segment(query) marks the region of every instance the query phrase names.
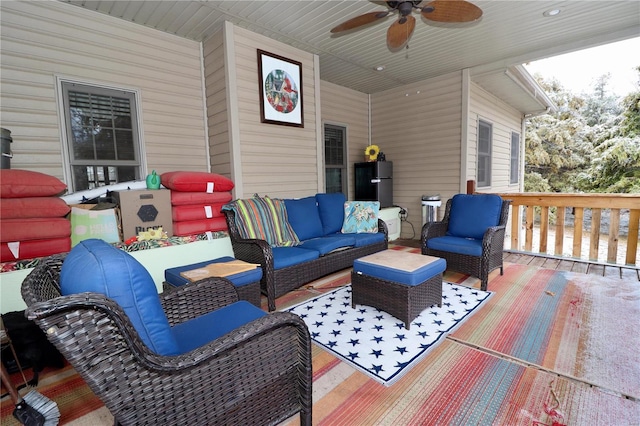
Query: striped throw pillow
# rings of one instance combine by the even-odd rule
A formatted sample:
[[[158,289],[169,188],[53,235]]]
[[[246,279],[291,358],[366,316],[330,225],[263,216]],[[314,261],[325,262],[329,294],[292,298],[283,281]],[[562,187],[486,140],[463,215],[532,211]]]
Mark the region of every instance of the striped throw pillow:
[[[273,247],[281,247],[294,246],[299,244],[299,240],[288,220],[284,201],[267,197],[262,198],[255,196],[249,199],[240,199],[229,204],[224,208],[229,208],[235,212],[235,222],[241,237],[247,239],[260,239],[264,240]]]

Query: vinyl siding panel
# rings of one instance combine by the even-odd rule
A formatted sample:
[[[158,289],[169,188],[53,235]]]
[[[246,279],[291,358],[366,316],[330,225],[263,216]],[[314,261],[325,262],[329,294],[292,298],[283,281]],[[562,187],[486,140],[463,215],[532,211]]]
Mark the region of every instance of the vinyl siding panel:
[[[516,132],[520,134],[522,144],[522,137],[521,126],[522,114],[476,84],[471,83],[470,88],[471,96],[468,129],[468,166],[467,175],[472,179],[476,180],[477,152],[477,131],[478,121],[482,119],[493,125],[491,187],[477,187],[477,192],[519,192],[518,184],[509,184],[511,133]]]
[[[409,222],[413,225],[413,229],[405,223],[402,227],[402,238],[419,238],[422,222],[422,212],[421,195],[440,193],[444,201],[459,191],[460,183],[461,132],[462,106],[462,74],[456,72],[400,88],[371,95],[372,113],[372,142],[378,145],[385,154],[388,161],[393,161],[394,171],[394,203],[407,209]],[[440,208],[439,217],[443,214],[444,209]]]
[[[369,143],[369,95],[327,82],[321,81],[320,91],[322,123],[334,124],[346,127],[347,160],[347,183],[348,193],[346,194],[348,199],[353,199],[354,188],[353,177],[354,179],[353,163],[364,161],[364,149]]]
[[[242,188],[235,187],[237,197],[250,196],[256,193],[273,197],[294,197],[316,194],[320,177],[316,152],[319,141],[316,137],[315,108],[316,89],[314,85],[314,58],[312,54],[235,26],[233,26],[233,47],[236,66],[235,73],[238,111],[237,111],[240,148],[239,154],[242,173]],[[302,63],[302,83],[304,128],[261,123],[260,118],[257,49],[261,49]]]
[[[144,149],[142,174],[154,168],[158,173],[171,170],[207,170],[200,44],[135,24],[59,2],[1,2],[2,61],[0,65],[2,126],[12,131],[12,167],[43,172],[65,180],[60,122],[63,112],[58,110],[56,77],[93,84],[139,91],[140,126],[143,132],[142,141]]]

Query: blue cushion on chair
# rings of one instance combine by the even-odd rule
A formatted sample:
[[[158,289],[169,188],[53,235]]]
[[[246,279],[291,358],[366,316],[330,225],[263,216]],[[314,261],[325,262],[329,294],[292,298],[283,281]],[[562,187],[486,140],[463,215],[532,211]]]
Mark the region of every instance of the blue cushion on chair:
[[[125,312],[144,343],[153,351],[161,355],[175,355],[179,353],[178,345],[173,336],[167,319],[160,302],[155,284],[148,271],[128,253],[118,249],[100,239],[89,239],[81,242],[72,249],[63,262],[60,278],[61,294],[66,295],[87,292],[93,292],[103,294],[118,303]]]
[[[299,240],[302,241],[312,238],[319,237],[323,235],[322,223],[319,215],[316,198],[313,196],[297,199],[285,199],[284,202],[286,207],[288,219]]]
[[[442,237],[438,237],[427,240],[427,247],[430,249],[479,257],[482,255],[482,239],[473,239],[449,236],[444,236]]]
[[[381,233],[369,233],[347,234],[351,236],[355,239],[355,247],[361,247],[372,244],[383,242],[385,239],[385,234],[380,232]]]
[[[315,195],[318,205],[318,209],[323,228],[323,234],[326,235],[335,233],[341,231],[344,220],[344,204],[346,200],[346,196],[342,193],[319,193]]]
[[[335,235],[321,237],[303,241],[299,247],[306,249],[318,251],[321,256],[338,249],[353,247],[355,246],[355,238],[347,233],[347,235],[341,234],[333,234]]]
[[[447,235],[466,238],[482,239],[487,229],[499,224],[502,205],[502,198],[494,194],[456,194],[452,199]]]
[[[319,258],[319,252],[316,250],[311,250],[298,247],[276,247],[272,249],[274,264],[274,270],[284,268]]]
[[[206,314],[176,325],[171,330],[178,344],[180,353],[185,353],[204,345],[239,327],[267,314],[260,309],[245,301],[238,301]]]

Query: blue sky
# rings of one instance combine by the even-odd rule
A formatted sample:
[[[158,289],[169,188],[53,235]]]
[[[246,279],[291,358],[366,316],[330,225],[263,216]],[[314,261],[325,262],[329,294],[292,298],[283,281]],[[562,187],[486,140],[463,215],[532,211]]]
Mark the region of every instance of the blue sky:
[[[544,78],[556,77],[562,84],[566,88],[577,94],[584,92],[590,92],[596,79],[603,74],[611,73],[609,89],[619,96],[623,96],[638,88],[638,73],[634,71],[634,67],[640,66],[640,37],[554,57],[525,64],[525,68],[532,74],[539,72]]]

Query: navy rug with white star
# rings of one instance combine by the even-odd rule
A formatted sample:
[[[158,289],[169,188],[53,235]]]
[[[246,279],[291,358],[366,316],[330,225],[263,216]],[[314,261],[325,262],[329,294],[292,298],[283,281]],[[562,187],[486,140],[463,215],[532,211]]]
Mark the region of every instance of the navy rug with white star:
[[[388,386],[394,383],[452,331],[477,310],[490,297],[492,293],[446,282],[443,282],[443,294],[442,307],[434,306],[425,310],[411,322],[410,330],[406,330],[402,321],[381,310],[366,305],[356,305],[355,310],[351,306],[351,285],[345,286],[320,296],[311,299],[286,310],[300,316],[308,326],[313,341],[325,349],[381,383]]]

